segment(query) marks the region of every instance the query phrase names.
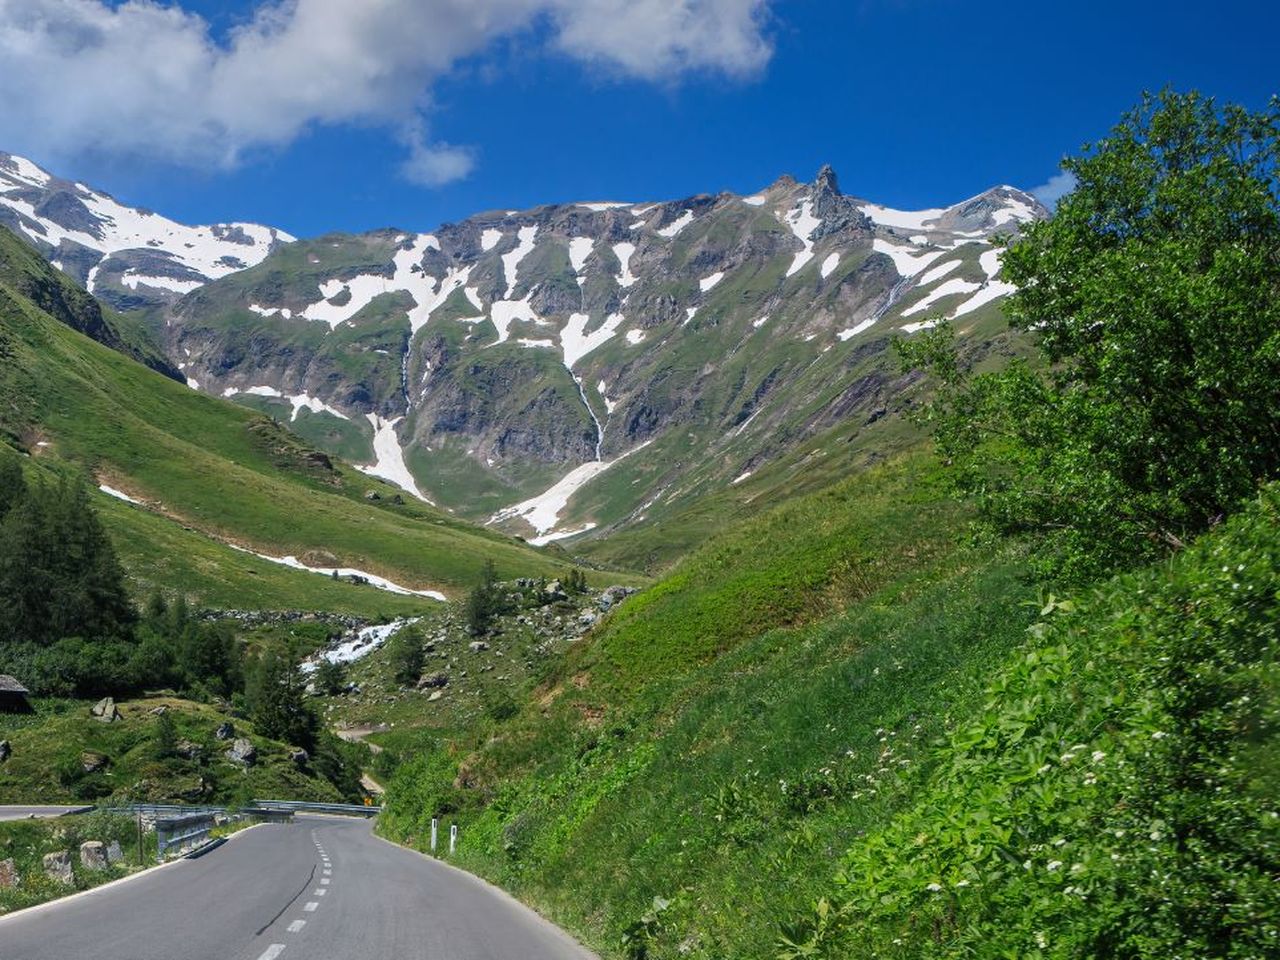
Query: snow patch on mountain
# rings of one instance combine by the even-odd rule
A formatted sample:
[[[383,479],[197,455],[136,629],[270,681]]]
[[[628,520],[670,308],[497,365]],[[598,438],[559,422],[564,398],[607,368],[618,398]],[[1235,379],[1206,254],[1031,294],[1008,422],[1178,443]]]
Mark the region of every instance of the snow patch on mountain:
[[[796,255],[786,273],[787,278],[792,276],[804,267],[814,256],[811,234],[821,223],[821,219],[813,215],[813,201],[806,198],[786,219],[787,224],[803,245],[803,249]]]
[[[924,311],[940,299],[950,296],[975,292],[980,288],[980,284],[958,278],[954,278],[940,284],[919,301],[903,311],[902,315],[907,316]]]
[[[699,285],[700,289],[704,294],[713,288],[724,278],[724,271],[718,271],[710,275],[699,280]]]
[[[918,283],[919,286],[926,286],[940,279],[953,270],[961,265],[963,261],[957,260],[950,260],[930,269],[919,278]]]
[[[899,275],[906,277],[912,277],[919,273],[946,251],[940,250],[926,251],[918,254],[912,252],[912,248],[900,246],[876,237],[872,243],[873,251],[884,254],[890,257]]]
[[[403,452],[395,427],[404,417],[387,420],[375,413],[367,413],[366,417],[376,431],[373,444],[376,461],[372,466],[357,465],[357,469],[369,475],[385,479],[427,503],[433,502],[419,491],[416,481],[405,463]]]
[[[889,227],[918,230],[926,229],[926,224],[935,221],[947,211],[939,208],[916,211],[903,211],[868,203],[861,205],[858,209],[876,224]]]
[[[499,335],[493,346],[508,341],[511,323],[519,321],[541,324],[541,320],[534,311],[531,305],[531,294],[527,294],[525,298],[519,301],[503,300],[495,301],[490,307],[490,316]]]
[[[589,334],[584,332],[590,316],[582,313],[575,313],[570,316],[561,333],[561,341],[565,365],[570,371],[579,360],[613,337],[624,319],[621,314],[615,313],[608,316],[601,326]]]
[[[580,465],[568,473],[549,489],[538,495],[495,513],[488,522],[492,524],[522,517],[538,534],[528,542],[537,546],[593,529],[594,523],[571,531],[555,531],[560,516],[575,493],[592,480],[617,463],[648,445],[647,441],[611,461],[594,460]]]
[[[501,240],[503,235],[502,231],[491,228],[487,228],[482,231],[481,238],[481,249],[486,252],[492,250]]]
[[[575,273],[581,273],[594,247],[595,241],[589,237],[575,237],[569,240],[569,255],[572,267]]]
[[[690,210],[685,210],[683,214],[676,220],[667,226],[656,231],[660,235],[667,238],[673,238],[682,230],[692,222],[694,218],[694,213]]]
[[[635,284],[639,278],[630,272],[630,260],[636,249],[634,244],[626,242],[621,242],[613,245],[613,250],[620,263],[620,272],[618,276],[618,283],[620,287],[627,288]]]
[[[501,257],[506,281],[506,289],[505,298],[509,299],[516,286],[518,267],[522,260],[533,250],[538,230],[537,226],[520,227],[517,234],[518,244],[515,249]]]

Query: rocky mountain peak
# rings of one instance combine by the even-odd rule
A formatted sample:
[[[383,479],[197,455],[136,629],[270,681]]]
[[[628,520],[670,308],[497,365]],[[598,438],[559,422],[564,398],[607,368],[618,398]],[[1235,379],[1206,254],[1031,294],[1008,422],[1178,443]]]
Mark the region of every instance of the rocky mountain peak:
[[[827,194],[837,196],[841,195],[836,173],[831,164],[824,164],[819,171],[813,185],[813,191],[814,195]]]

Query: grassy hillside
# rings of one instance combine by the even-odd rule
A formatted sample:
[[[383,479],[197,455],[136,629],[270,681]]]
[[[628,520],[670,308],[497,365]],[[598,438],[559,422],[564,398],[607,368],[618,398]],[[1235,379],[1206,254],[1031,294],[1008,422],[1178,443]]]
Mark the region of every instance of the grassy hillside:
[[[411,587],[452,592],[469,583],[486,558],[507,576],[555,573],[558,560],[502,535],[478,529],[417,501],[405,502],[394,488],[319,454],[270,417],[195,392],[94,341],[42,311],[10,283],[0,280],[0,432],[10,445],[57,470],[71,465],[143,502],[140,506],[113,506],[106,513],[124,560],[144,590],[156,584],[209,604],[397,612],[407,609],[404,599],[322,582],[322,577],[280,569],[222,547],[224,541],[272,556],[296,555],[315,566],[349,565]],[[41,273],[41,283],[68,285],[68,281],[37,261],[12,236],[0,235],[0,261]]]
[[[254,798],[283,797],[333,802],[355,799],[343,793],[310,764],[299,764],[289,759],[290,746],[256,735],[251,722],[234,718],[235,736],[249,739],[258,751],[257,761],[247,768],[234,764],[223,755],[231,743],[214,738],[216,728],[231,717],[213,706],[163,695],[118,703],[122,719],[108,724],[90,715],[91,701],[38,699],[36,715],[6,718],[4,737],[10,741],[13,755],[0,766],[0,803],[149,802],[241,803]],[[173,723],[173,733],[180,748],[184,741],[195,749],[175,754],[163,748],[160,717],[153,711],[162,708]]]
[[[1274,630],[1280,554],[1275,496],[1175,563],[1105,585],[1072,605],[1042,597],[1016,542],[986,548],[963,543],[963,512],[946,503],[926,459],[915,457],[781,507],[727,533],[676,566],[656,587],[630,600],[567,659],[519,717],[434,741],[393,778],[383,830],[422,846],[434,812],[461,824],[460,863],[504,885],[614,957],[1115,956],[1106,937],[1123,938],[1131,956],[1171,956],[1179,935],[1219,956],[1224,929],[1278,915],[1272,875],[1280,858],[1268,803],[1276,784]],[[1158,927],[1165,938],[1158,949],[1143,945]],[[1265,943],[1265,922],[1247,943]]]

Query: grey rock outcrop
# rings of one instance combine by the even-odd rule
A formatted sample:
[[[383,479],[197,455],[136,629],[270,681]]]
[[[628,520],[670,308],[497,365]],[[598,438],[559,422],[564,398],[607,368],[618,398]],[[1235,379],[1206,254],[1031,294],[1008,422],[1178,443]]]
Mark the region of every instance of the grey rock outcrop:
[[[73,883],[74,877],[70,851],[59,851],[45,854],[42,859],[44,873],[53,880],[66,884]]]
[[[251,766],[256,762],[257,755],[255,746],[247,738],[237,738],[225,753],[226,758],[233,763],[246,767]]]
[[[21,878],[18,872],[14,858],[8,858],[0,861],[0,889],[14,889],[20,884]]]
[[[79,852],[81,864],[88,870],[102,870],[107,868],[108,864],[106,845],[100,841],[90,840],[81,844]]]
[[[104,697],[91,708],[91,715],[101,721],[109,723],[122,719],[121,715],[112,697]]]
[[[219,740],[224,741],[232,739],[235,735],[235,729],[233,725],[230,721],[224,721],[215,729],[214,736]]]

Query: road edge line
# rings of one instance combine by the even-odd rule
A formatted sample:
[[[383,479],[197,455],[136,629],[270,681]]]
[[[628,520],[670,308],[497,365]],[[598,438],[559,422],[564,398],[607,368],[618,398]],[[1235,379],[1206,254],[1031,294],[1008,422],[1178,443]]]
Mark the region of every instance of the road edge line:
[[[592,960],[601,960],[600,956],[559,925],[503,888],[471,872],[416,849],[386,838],[371,830],[371,835],[382,842],[415,855],[434,865],[437,865],[455,873],[477,885],[487,889],[530,915],[549,927],[557,935]]]

